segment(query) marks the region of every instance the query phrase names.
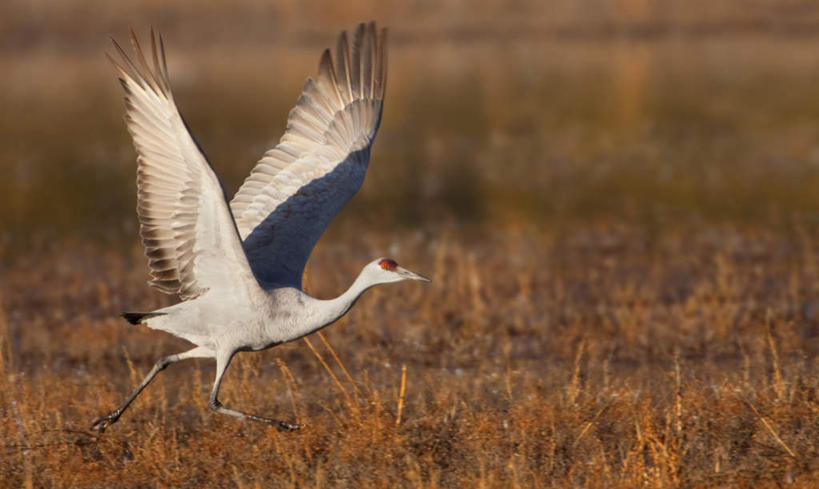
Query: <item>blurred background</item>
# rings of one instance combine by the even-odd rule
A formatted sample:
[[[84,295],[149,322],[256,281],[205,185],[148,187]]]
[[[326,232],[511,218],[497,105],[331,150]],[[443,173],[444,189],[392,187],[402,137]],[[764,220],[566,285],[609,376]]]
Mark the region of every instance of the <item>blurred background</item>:
[[[222,487],[341,487],[344,480],[374,487],[403,487],[413,473],[434,487],[723,487],[814,487],[819,471],[819,94],[819,3],[800,0],[430,0],[396,1],[0,0],[0,420],[0,479],[15,487],[156,485],[203,487],[222,479]],[[311,338],[318,351],[298,341],[253,355],[238,355],[225,383],[223,399],[243,409],[303,420],[311,427],[298,437],[281,436],[211,414],[205,404],[213,363],[199,360],[164,372],[116,427],[100,439],[86,432],[90,421],[121,401],[159,356],[188,349],[187,343],[160,332],[129,327],[117,316],[123,310],[152,310],[175,300],[149,288],[135,211],[135,154],[124,124],[122,92],[106,56],[112,37],[127,46],[129,26],[146,42],[151,25],[164,35],[175,100],[231,196],[263,152],[278,140],[306,77],[316,72],[319,55],[343,30],[372,19],[390,29],[387,96],[366,182],[319,242],[307,268],[308,291],[321,298],[339,295],[368,260],[387,255],[433,279],[431,285],[405,284],[373,289],[338,323]]]
[[[120,88],[104,53],[110,50],[110,36],[126,44],[130,25],[146,40],[151,25],[164,34],[176,100],[231,196],[263,151],[277,141],[306,76],[315,73],[320,49],[331,44],[339,31],[371,19],[390,28],[389,80],[383,120],[365,186],[330,229],[337,236],[344,229],[435,229],[455,226],[460,229],[503,231],[534,228],[555,231],[579,223],[623,224],[653,230],[717,222],[784,228],[819,222],[819,7],[808,1],[761,0],[742,2],[652,0],[382,1],[329,2],[313,1],[125,1],[81,0],[60,2],[7,0],[0,9],[0,252],[6,263],[22,250],[46,248],[68,238],[131,246],[136,242],[135,155],[124,126]]]

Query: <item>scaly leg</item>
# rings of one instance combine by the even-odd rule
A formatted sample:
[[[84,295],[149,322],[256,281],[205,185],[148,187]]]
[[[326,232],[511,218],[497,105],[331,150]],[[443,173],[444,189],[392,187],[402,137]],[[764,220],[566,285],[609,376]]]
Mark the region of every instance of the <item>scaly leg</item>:
[[[218,401],[218,393],[222,378],[235,352],[229,352],[225,354],[218,354],[216,358],[216,374],[214,384],[210,396],[208,405],[210,409],[216,412],[232,416],[241,419],[247,418],[248,419],[265,423],[275,427],[281,431],[292,431],[300,429],[305,426],[301,424],[295,424],[245,413],[225,407]]]
[[[157,374],[171,364],[185,359],[194,358],[211,358],[214,356],[212,350],[202,347],[198,347],[182,353],[167,356],[159,359],[148,374],[136,389],[124,402],[119,408],[95,420],[90,429],[98,430],[101,434],[109,426],[117,421],[123,413],[143,390],[153,379]]]

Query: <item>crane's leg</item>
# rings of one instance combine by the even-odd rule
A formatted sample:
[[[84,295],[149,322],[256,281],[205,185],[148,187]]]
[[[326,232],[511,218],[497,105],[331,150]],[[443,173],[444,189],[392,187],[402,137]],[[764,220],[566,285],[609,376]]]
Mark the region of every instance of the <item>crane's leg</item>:
[[[218,393],[222,378],[235,352],[230,352],[225,354],[217,354],[216,359],[216,374],[214,384],[210,396],[208,405],[210,409],[216,412],[232,416],[241,419],[245,418],[256,421],[263,422],[275,427],[281,431],[291,431],[301,429],[304,425],[291,423],[263,417],[250,414],[224,407],[218,399]]]
[[[171,364],[185,359],[194,358],[212,358],[214,355],[212,350],[201,347],[197,347],[188,351],[182,353],[166,356],[159,359],[148,374],[136,389],[124,402],[119,408],[95,420],[90,428],[100,432],[104,432],[106,428],[117,421],[123,413],[143,390],[153,379],[157,374]]]

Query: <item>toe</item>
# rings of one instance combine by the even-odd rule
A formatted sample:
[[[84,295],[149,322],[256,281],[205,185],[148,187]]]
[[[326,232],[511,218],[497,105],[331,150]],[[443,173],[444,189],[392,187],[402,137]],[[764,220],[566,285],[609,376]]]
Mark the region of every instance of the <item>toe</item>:
[[[302,429],[306,425],[302,424],[295,424],[282,421],[278,422],[278,427],[279,431],[294,431]]]
[[[91,429],[99,431],[100,433],[104,432],[106,428],[118,420],[119,416],[118,412],[115,411],[110,413],[95,420],[92,424]]]

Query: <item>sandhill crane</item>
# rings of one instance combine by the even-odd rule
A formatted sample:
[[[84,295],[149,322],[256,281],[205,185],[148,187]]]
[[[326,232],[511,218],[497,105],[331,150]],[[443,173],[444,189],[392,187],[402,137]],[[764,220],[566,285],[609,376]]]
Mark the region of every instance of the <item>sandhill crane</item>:
[[[258,351],[300,338],[336,321],[346,313],[363,292],[374,285],[425,278],[402,267],[390,258],[379,258],[366,265],[347,291],[332,300],[318,300],[301,291],[302,277],[308,256],[329,222],[362,185],[369,161],[370,149],[379,125],[386,82],[386,30],[377,31],[374,23],[358,25],[350,49],[345,31],[338,38],[334,58],[328,48],[321,54],[317,79],[308,79],[294,109],[289,113],[286,132],[277,145],[263,155],[229,204],[220,181],[188,129],[175,104],[170,86],[162,38],[151,32],[151,64],[146,59],[132,30],[131,38],[137,61],[133,62],[114,40],[119,59],[110,56],[126,94],[126,122],[138,155],[137,185],[140,234],[148,258],[152,285],[163,292],[178,295],[182,302],[151,312],[123,313],[127,321],[170,333],[197,345],[188,351],[160,358],[137,388],[119,408],[94,421],[92,427],[101,432],[116,421],[159,371],[178,361],[193,358],[215,358],[215,377],[208,404],[214,412],[264,422],[283,430],[294,430],[302,426],[225,408],[218,399],[219,385],[233,355],[241,351]]]

